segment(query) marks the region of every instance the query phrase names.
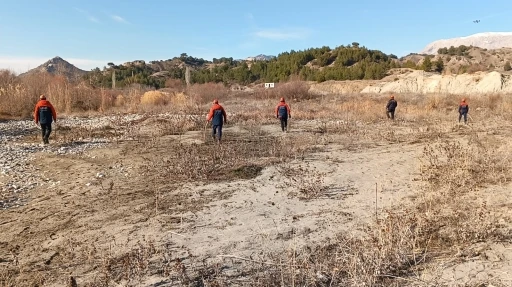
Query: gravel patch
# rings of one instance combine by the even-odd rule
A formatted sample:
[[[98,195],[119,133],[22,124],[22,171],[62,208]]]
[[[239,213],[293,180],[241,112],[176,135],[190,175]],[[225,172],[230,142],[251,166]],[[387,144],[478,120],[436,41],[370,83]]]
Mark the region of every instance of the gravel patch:
[[[27,136],[37,135],[40,140],[39,128],[30,120],[13,120],[0,122],[0,209],[4,209],[22,206],[28,201],[29,191],[39,186],[54,186],[60,184],[43,176],[37,167],[29,163],[35,159],[37,153],[45,153],[62,156],[71,155],[87,156],[86,151],[91,149],[105,147],[113,141],[131,139],[127,131],[133,126],[133,122],[144,118],[143,115],[116,115],[86,118],[72,117],[60,119],[56,128],[57,134],[61,128],[70,130],[82,128],[90,130],[115,129],[115,136],[88,138],[86,136],[66,142],[59,138],[48,146],[40,143],[27,142]]]

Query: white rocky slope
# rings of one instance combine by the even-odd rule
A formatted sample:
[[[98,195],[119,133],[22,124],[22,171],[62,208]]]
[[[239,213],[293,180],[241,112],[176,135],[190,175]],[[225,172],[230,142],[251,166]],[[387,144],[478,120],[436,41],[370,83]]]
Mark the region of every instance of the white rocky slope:
[[[361,93],[410,93],[427,94],[431,93],[450,94],[473,94],[477,95],[499,93],[512,93],[512,80],[510,75],[506,75],[495,71],[491,72],[481,72],[473,74],[449,75],[442,75],[435,73],[430,73],[422,71],[414,71],[403,75],[399,75],[394,81],[385,81],[371,84],[362,89]]]
[[[436,54],[439,49],[444,47],[448,48],[451,46],[457,47],[461,45],[472,46],[489,49],[497,49],[505,47],[512,47],[512,32],[488,32],[484,33],[479,33],[471,35],[465,37],[461,37],[448,39],[443,39],[435,41],[427,45],[419,54]]]

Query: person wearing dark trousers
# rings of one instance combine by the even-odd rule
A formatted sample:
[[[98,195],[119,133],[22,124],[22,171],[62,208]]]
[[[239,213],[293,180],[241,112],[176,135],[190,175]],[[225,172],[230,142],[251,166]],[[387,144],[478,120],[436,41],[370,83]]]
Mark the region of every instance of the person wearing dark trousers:
[[[212,135],[213,139],[218,141],[216,142],[220,144],[222,136],[222,130],[223,124],[227,124],[227,117],[226,113],[224,109],[219,103],[217,99],[215,99],[207,117],[207,122],[212,121]]]
[[[288,119],[289,118],[291,118],[291,111],[289,105],[287,104],[286,103],[284,98],[280,98],[280,103],[276,106],[275,110],[276,116],[280,120],[281,126],[281,128],[283,132],[288,131],[287,127]]]
[[[462,100],[459,106],[459,124],[462,118],[464,118],[464,123],[467,124],[467,116],[469,111],[469,107],[467,103],[466,104],[466,99],[462,99]]]
[[[45,95],[41,95],[40,98],[35,107],[34,114],[35,123],[40,125],[42,134],[43,144],[49,144],[49,138],[52,131],[52,122],[56,122],[56,112],[52,104],[46,99]]]
[[[395,108],[396,110],[397,105],[397,101],[395,100],[393,95],[391,95],[389,100],[386,106],[386,114],[388,119],[394,120]]]

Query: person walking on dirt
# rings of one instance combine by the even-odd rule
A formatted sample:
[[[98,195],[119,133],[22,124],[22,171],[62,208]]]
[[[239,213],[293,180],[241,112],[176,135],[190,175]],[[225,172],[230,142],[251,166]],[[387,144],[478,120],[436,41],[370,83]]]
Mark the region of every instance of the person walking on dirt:
[[[215,99],[207,117],[207,123],[212,120],[212,136],[215,141],[217,135],[217,142],[220,144],[221,139],[222,135],[222,130],[223,124],[227,124],[227,117],[226,113],[224,109],[219,103],[217,99]]]
[[[281,125],[281,128],[283,132],[288,131],[287,127],[288,119],[289,118],[291,118],[291,111],[289,105],[285,103],[285,99],[281,97],[280,102],[276,107],[275,109],[276,117],[281,120],[280,121]]]
[[[395,108],[396,110],[397,105],[397,101],[395,100],[393,95],[391,95],[389,100],[386,106],[386,114],[388,119],[394,120]]]
[[[459,124],[463,116],[464,120],[464,123],[467,124],[467,116],[469,111],[469,107],[467,103],[466,104],[466,99],[462,99],[462,100],[459,106]]]
[[[35,123],[40,125],[42,133],[43,144],[49,144],[49,140],[50,134],[52,130],[52,122],[56,122],[56,112],[52,104],[46,99],[45,95],[41,95],[40,98],[35,107],[34,115]]]

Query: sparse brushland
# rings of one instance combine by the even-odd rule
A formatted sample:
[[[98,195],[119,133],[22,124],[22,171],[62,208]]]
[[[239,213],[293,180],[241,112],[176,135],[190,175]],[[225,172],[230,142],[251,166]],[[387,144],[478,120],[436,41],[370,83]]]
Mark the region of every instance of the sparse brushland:
[[[38,73],[17,76],[8,71],[0,71],[0,206],[0,286],[426,286],[512,286],[512,220],[510,192],[512,124],[509,76],[504,72],[464,73],[450,70],[455,64],[495,60],[508,71],[506,49],[493,51],[470,47],[447,48],[434,58],[414,54],[400,60],[353,45],[337,50],[326,49],[312,61],[307,55],[321,50],[284,54],[268,61],[251,61],[251,70],[265,64],[267,71],[254,81],[242,65],[225,58],[209,63],[183,54],[180,58],[156,63],[166,77],[150,80],[146,62],[137,61],[86,74],[98,76],[77,84],[64,74]],[[42,93],[56,106],[59,118],[49,146],[40,146],[39,130],[31,121],[34,104]],[[214,146],[204,119],[213,98],[218,98],[229,114],[222,147]],[[292,109],[289,133],[281,133],[273,112],[279,98],[284,96]],[[383,112],[389,93],[397,92],[397,121],[389,122]],[[461,97],[467,98],[470,108],[469,126],[457,124],[457,106]],[[365,71],[382,72],[380,64],[391,65],[409,63],[410,67],[386,69],[383,78],[364,76]],[[195,68],[191,86],[184,85],[184,63]],[[290,66],[288,60],[319,72],[312,78],[305,77],[300,66]],[[334,81],[351,75],[363,65],[365,70],[351,81]],[[117,89],[108,89],[113,69],[118,77]],[[263,80],[281,80],[275,88],[264,89]],[[226,69],[221,80],[208,78],[218,76],[215,69]],[[444,76],[435,71],[442,59]],[[343,58],[349,66],[332,63]],[[235,68],[246,72],[235,75]],[[317,80],[316,75],[331,75]],[[241,81],[230,78],[242,75]]]
[[[387,122],[383,109],[388,95],[311,93],[310,83],[295,81],[280,84],[274,89],[259,88],[229,90],[222,84],[197,84],[187,88],[176,83],[173,87],[157,91],[141,88],[129,88],[114,91],[59,84],[55,78],[28,93],[35,85],[3,74],[3,89],[18,86],[19,98],[9,98],[10,108],[2,110],[5,117],[30,116],[34,102],[22,102],[45,92],[63,114],[50,147],[39,147],[38,129],[27,120],[11,119],[2,122],[0,154],[10,156],[2,165],[2,180],[2,204],[5,209],[0,211],[0,286],[64,286],[73,281],[80,286],[331,286],[509,286],[512,281],[510,275],[512,238],[509,185],[511,178],[509,111],[512,106],[506,95],[466,96],[471,107],[469,127],[456,124],[459,96],[406,94],[397,96],[399,103],[396,122]],[[211,142],[204,118],[213,97],[218,97],[229,114],[224,143],[219,149]],[[291,131],[285,135],[280,132],[273,113],[280,95],[286,97],[292,109]]]

